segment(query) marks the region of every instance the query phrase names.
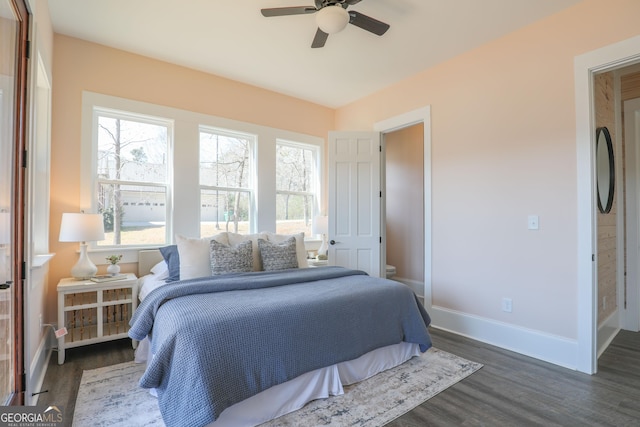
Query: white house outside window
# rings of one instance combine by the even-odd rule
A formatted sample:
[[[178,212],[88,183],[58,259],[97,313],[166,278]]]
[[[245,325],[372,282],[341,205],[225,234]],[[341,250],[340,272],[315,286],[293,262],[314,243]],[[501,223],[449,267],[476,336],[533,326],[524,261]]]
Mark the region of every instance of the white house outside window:
[[[95,109],[97,147],[96,155],[97,203],[98,211],[104,215],[106,239],[97,245],[159,245],[167,243],[168,194],[170,189],[170,170],[168,165],[169,139],[171,132],[171,122],[135,115],[121,111]]]
[[[223,231],[229,231],[237,233],[250,233],[252,206],[252,182],[253,170],[252,153],[255,137],[245,134],[203,127],[200,131],[200,154],[199,158],[200,188],[200,236],[210,236]]]
[[[278,140],[276,150],[276,232],[284,234],[304,232],[306,237],[311,237],[313,217],[317,213],[319,181],[319,151],[317,146]]]

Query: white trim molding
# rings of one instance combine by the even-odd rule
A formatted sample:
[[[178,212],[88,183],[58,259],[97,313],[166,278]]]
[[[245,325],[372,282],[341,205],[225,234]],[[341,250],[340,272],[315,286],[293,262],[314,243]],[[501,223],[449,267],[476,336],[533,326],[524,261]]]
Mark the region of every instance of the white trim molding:
[[[436,306],[432,306],[428,311],[431,317],[433,328],[440,329],[460,335],[495,346],[574,370],[577,369],[576,358],[578,347],[578,341],[502,322]]]
[[[620,315],[619,310],[616,309],[604,322],[602,322],[598,328],[597,335],[597,357],[599,357],[606,349],[613,340],[620,330],[619,323],[619,317]]]

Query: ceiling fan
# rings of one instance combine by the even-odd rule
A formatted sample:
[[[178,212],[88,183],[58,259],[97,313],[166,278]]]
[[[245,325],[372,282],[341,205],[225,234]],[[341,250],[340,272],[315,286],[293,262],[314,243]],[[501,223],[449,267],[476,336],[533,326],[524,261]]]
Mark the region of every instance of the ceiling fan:
[[[315,0],[315,6],[308,6],[269,8],[261,9],[262,15],[266,17],[285,16],[289,15],[310,14],[316,13],[316,20],[318,27],[311,46],[313,48],[320,48],[324,46],[329,35],[341,31],[349,23],[379,36],[383,35],[389,28],[389,25],[356,11],[346,11],[347,8],[360,2],[362,0]]]

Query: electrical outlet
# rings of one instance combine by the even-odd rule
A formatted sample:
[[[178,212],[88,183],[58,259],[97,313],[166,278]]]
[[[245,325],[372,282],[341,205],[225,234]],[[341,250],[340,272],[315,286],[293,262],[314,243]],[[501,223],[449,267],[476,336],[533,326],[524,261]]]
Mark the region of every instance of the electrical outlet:
[[[602,305],[602,309],[605,310],[606,310],[607,306],[607,297],[605,296],[603,296]]]
[[[43,327],[43,318],[42,314],[39,314],[39,330],[42,331]]]
[[[510,298],[503,298],[502,301],[502,311],[510,313],[512,312],[512,299]]]

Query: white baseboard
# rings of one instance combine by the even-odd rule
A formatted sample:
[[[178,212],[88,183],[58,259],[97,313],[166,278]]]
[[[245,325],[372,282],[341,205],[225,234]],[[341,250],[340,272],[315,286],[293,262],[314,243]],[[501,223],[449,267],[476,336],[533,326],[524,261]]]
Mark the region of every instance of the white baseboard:
[[[29,376],[27,380],[25,398],[25,404],[28,406],[37,405],[39,394],[32,396],[33,393],[37,393],[41,391],[50,357],[51,357],[52,351],[51,347],[48,342],[48,334],[43,334],[30,366],[29,372]]]
[[[403,283],[411,288],[418,297],[424,297],[424,282],[410,279],[402,278],[403,277],[394,276],[391,280]]]
[[[574,340],[525,328],[440,307],[434,306],[427,310],[432,319],[432,327],[444,330],[508,350],[571,369],[576,370],[578,365],[578,342]]]
[[[619,312],[617,308],[606,320],[599,325],[597,333],[597,358],[601,355],[611,343],[620,330],[619,319]]]

